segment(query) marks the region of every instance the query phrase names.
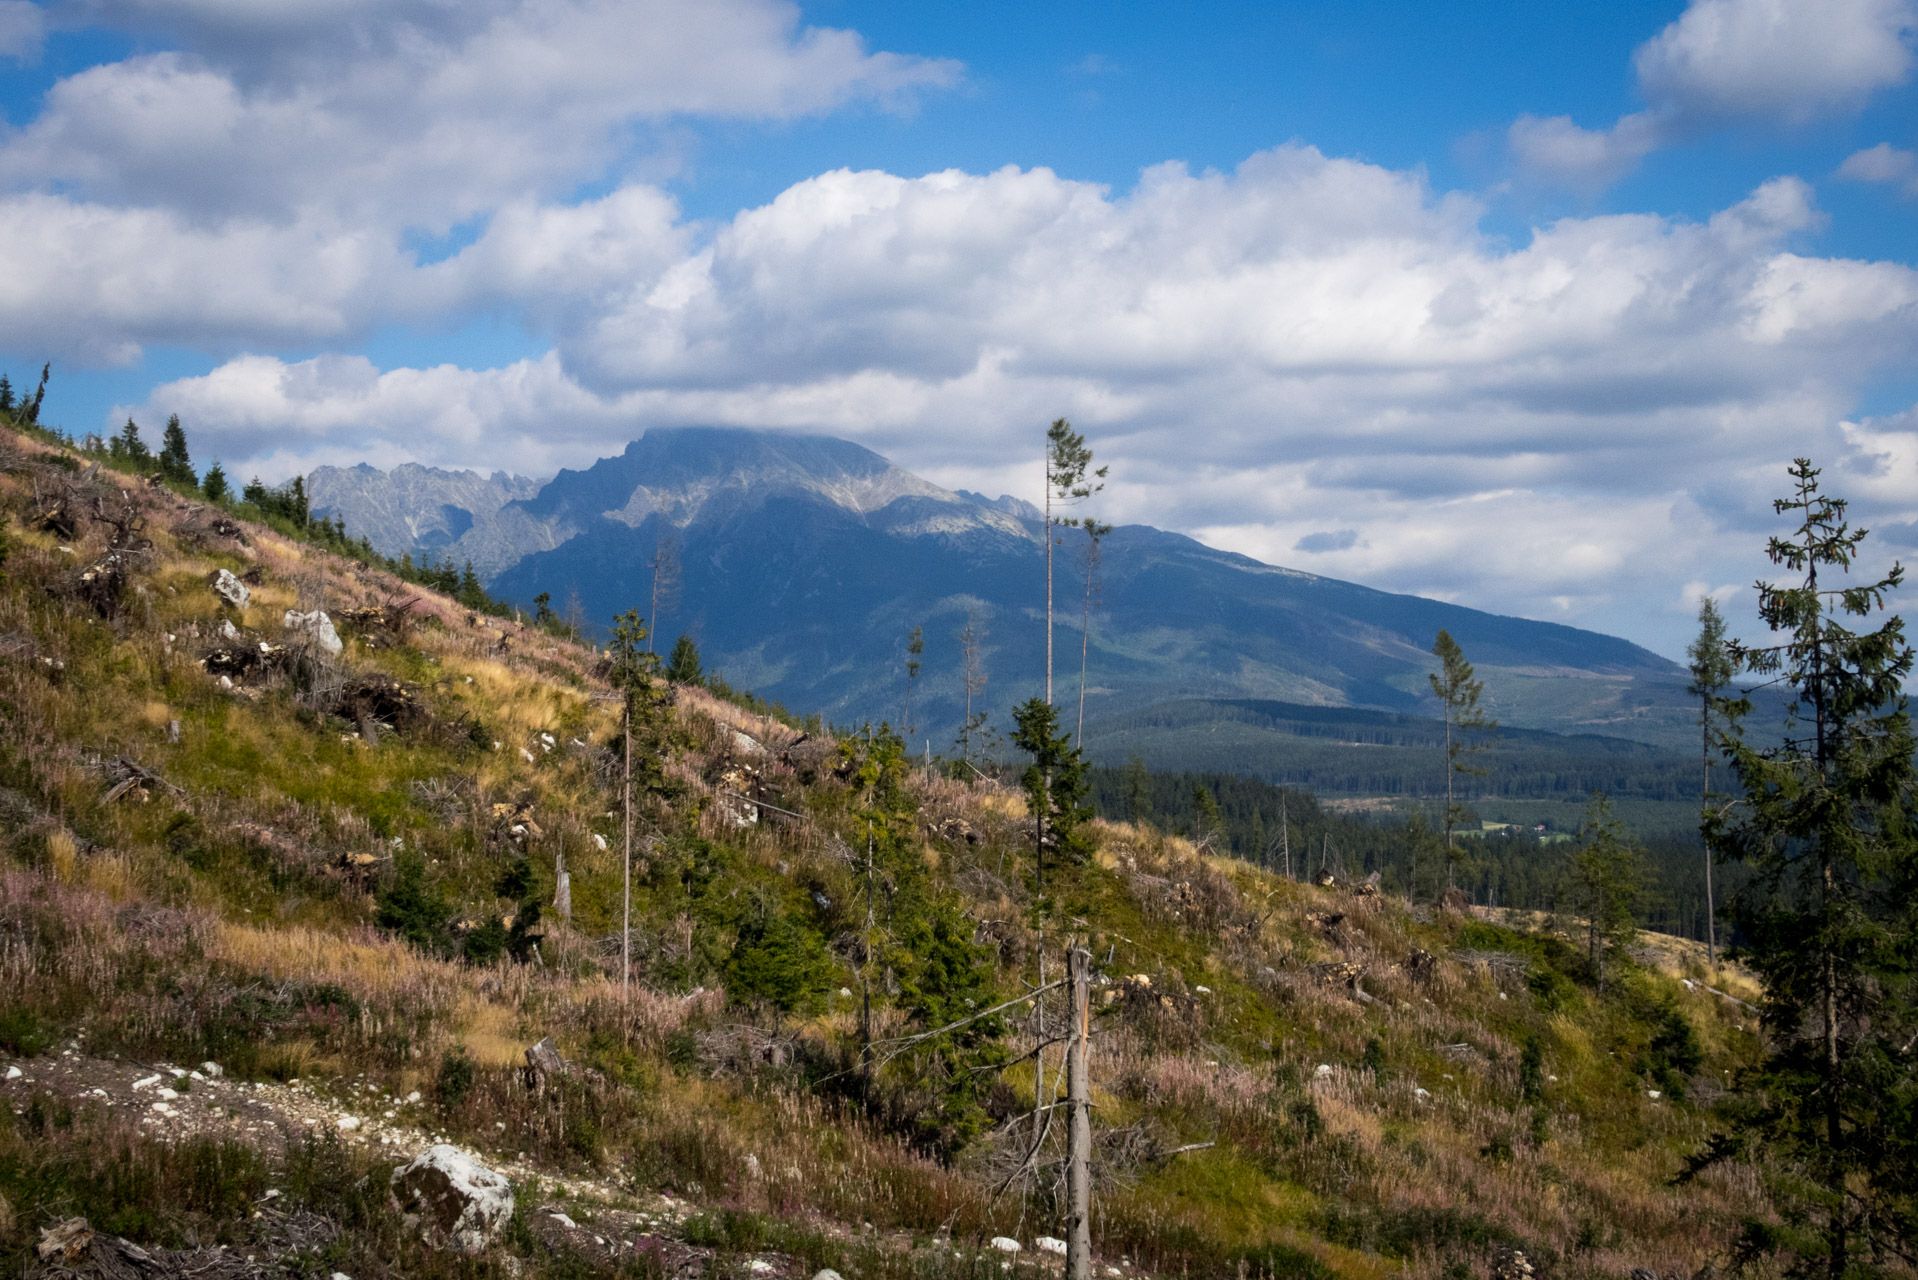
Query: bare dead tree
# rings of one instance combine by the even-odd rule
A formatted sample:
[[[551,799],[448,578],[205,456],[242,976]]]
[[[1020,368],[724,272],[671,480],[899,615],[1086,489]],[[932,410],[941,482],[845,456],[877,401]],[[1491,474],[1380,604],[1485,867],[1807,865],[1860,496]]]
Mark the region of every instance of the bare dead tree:
[[[650,609],[648,619],[647,653],[653,653],[653,638],[659,631],[658,619],[661,607],[671,607],[677,600],[681,581],[680,564],[676,540],[671,533],[660,535],[650,561],[651,579]]]

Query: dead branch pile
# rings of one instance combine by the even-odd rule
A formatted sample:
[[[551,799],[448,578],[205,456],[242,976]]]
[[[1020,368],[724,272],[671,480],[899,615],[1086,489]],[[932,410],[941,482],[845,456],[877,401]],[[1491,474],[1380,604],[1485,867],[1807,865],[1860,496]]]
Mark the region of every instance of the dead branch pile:
[[[185,545],[202,548],[228,543],[247,545],[248,541],[242,526],[226,514],[194,505],[189,508],[189,518],[176,525],[174,531],[176,539]]]
[[[84,601],[106,621],[117,621],[123,608],[125,590],[136,562],[151,552],[154,544],[145,534],[146,518],[129,499],[110,504],[103,494],[93,493],[88,517],[108,530],[107,548],[102,556],[73,575],[65,587],[67,593]],[[70,485],[64,489],[55,508],[41,512],[42,527],[67,526],[77,529],[72,499],[74,491]]]
[[[388,648],[403,645],[417,620],[414,611],[422,605],[419,597],[390,597],[382,603],[342,610],[335,618],[341,627],[352,631],[372,648]]]
[[[142,800],[149,799],[151,790],[163,789],[177,796],[185,796],[184,790],[168,782],[157,774],[124,756],[116,756],[108,759],[97,758],[89,762],[90,766],[105,774],[109,786],[102,799],[102,803],[109,804],[137,790]]]
[[[251,642],[221,643],[205,652],[199,660],[200,665],[212,677],[226,676],[235,683],[241,683],[251,675],[284,669],[289,661],[287,647],[273,645],[265,641]]]
[[[37,1280],[263,1280],[311,1265],[338,1237],[341,1229],[332,1221],[303,1208],[284,1212],[267,1207],[253,1210],[245,1247],[210,1246],[181,1249],[144,1248],[120,1237],[94,1232],[84,1218],[72,1218],[44,1230],[24,1275]]]

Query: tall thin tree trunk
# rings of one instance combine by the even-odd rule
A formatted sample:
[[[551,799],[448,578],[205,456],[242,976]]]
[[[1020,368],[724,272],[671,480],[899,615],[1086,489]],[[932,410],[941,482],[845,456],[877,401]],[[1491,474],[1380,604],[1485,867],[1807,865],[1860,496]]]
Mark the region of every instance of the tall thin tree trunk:
[[[1066,1280],[1090,1280],[1090,1163],[1091,1141],[1089,1117],[1089,1018],[1090,952],[1074,944],[1068,955],[1070,979],[1072,1032],[1067,1061],[1069,1114],[1067,1182],[1068,1186],[1067,1251]]]
[[[632,831],[632,720],[631,694],[628,690],[624,711],[624,780],[623,791],[624,845],[622,940],[622,998],[630,1002],[630,979]]]
[[[1448,889],[1455,886],[1454,830],[1455,820],[1453,749],[1452,744],[1452,712],[1448,703],[1445,720],[1446,738],[1445,749],[1447,790],[1446,823],[1447,850],[1446,855]]]
[[[1053,704],[1053,539],[1050,515],[1051,482],[1050,455],[1048,451],[1045,468],[1046,476],[1045,518],[1044,531],[1046,551],[1046,655],[1045,696],[1048,706]]]
[[[1824,1092],[1829,1168],[1826,1182],[1836,1201],[1827,1225],[1829,1277],[1840,1280],[1848,1266],[1848,1240],[1843,1133],[1836,958],[1832,934],[1835,881],[1827,835],[1819,834],[1821,893],[1818,945],[1821,951]],[[1815,759],[1820,790],[1828,789],[1832,749],[1827,737],[1827,690],[1823,680],[1825,632],[1821,616],[1813,619],[1815,642],[1812,649],[1812,701],[1815,719]],[[1817,607],[1817,560],[1810,555],[1812,538],[1807,534],[1806,558],[1809,569],[1807,582],[1813,603]]]
[[[1044,1092],[1044,1054],[1045,1038],[1044,997],[1042,991],[1034,1000],[1035,1054],[1035,1070],[1034,1153],[1042,1136],[1045,1117]],[[1044,947],[1043,923],[1039,929],[1038,966],[1038,987],[1043,988],[1045,984]]]
[[[1288,880],[1292,879],[1292,863],[1289,839],[1289,823],[1285,796],[1282,793],[1281,804],[1281,820],[1285,875]]]
[[[870,1106],[872,1079],[872,1051],[870,990],[871,962],[870,948],[874,914],[873,895],[873,866],[874,848],[872,831],[869,823],[865,882],[866,902],[865,928],[862,939],[862,967],[861,1058],[862,1102]]]
[[[1702,777],[1701,811],[1710,807],[1710,709],[1709,695],[1702,695],[1701,702],[1702,743],[1701,747]],[[1712,873],[1712,855],[1708,846],[1704,854],[1705,887],[1707,906],[1708,961],[1715,970],[1716,962],[1715,913]]]
[[[1096,546],[1095,542],[1088,550],[1084,607],[1082,618],[1082,657],[1079,690],[1078,720],[1074,743],[1083,746],[1083,726],[1085,703],[1087,667],[1089,651],[1089,620],[1094,568],[1093,557]]]

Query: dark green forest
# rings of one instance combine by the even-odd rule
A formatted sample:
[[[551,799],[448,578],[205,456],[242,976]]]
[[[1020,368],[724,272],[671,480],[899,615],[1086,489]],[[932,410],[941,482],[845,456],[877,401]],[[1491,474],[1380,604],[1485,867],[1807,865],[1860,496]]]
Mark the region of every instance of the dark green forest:
[[[1136,763],[1125,768],[1097,767],[1088,773],[1094,805],[1103,818],[1148,822],[1163,830],[1212,841],[1212,848],[1283,873],[1289,844],[1292,875],[1305,879],[1327,868],[1343,879],[1358,880],[1379,872],[1381,891],[1403,895],[1411,884],[1416,854],[1418,898],[1429,901],[1445,885],[1444,839],[1424,811],[1341,814],[1322,805],[1311,790],[1279,785],[1238,774],[1197,771],[1151,771]],[[1458,888],[1479,904],[1537,910],[1570,909],[1567,876],[1577,833],[1516,827],[1461,835],[1453,874]],[[1705,938],[1704,845],[1698,835],[1665,833],[1639,839],[1646,879],[1637,904],[1640,923],[1649,929],[1697,939]],[[1721,896],[1741,883],[1737,867],[1716,870]]]
[[[1098,764],[1121,765],[1131,754],[1130,741],[1140,741],[1148,767],[1239,773],[1324,794],[1441,796],[1445,794],[1444,727],[1440,720],[1382,711],[1243,699],[1195,699],[1164,703],[1097,721],[1088,731],[1088,752]],[[1472,764],[1487,771],[1471,784],[1474,796],[1582,801],[1596,790],[1620,800],[1696,801],[1698,782],[1697,758],[1621,737],[1567,734],[1503,726],[1478,738]]]

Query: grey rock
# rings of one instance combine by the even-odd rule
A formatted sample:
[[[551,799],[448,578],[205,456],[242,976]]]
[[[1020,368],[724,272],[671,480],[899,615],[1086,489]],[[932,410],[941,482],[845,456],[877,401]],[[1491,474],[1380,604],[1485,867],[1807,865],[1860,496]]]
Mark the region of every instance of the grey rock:
[[[300,634],[330,655],[339,655],[343,650],[343,644],[329,616],[323,611],[302,612],[295,610],[286,610],[283,620],[283,627]]]
[[[216,571],[209,579],[209,586],[223,601],[237,609],[246,609],[250,600],[250,591],[246,584],[238,579],[230,570],[223,568]]]

